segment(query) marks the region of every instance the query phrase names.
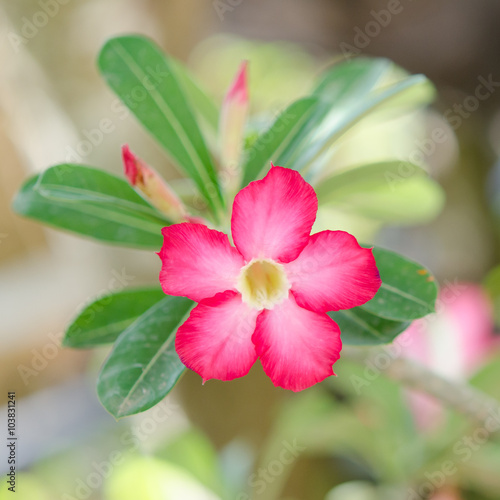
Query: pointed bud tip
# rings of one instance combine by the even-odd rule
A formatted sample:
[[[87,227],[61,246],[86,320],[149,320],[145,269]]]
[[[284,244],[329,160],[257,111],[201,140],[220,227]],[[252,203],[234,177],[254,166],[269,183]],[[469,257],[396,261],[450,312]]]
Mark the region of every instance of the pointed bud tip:
[[[249,97],[248,94],[247,73],[248,61],[244,60],[241,64],[239,68],[238,72],[227,94],[226,99],[231,100],[238,100],[239,102],[246,103]]]
[[[122,157],[124,165],[124,172],[131,185],[135,186],[137,182],[138,169],[137,166],[137,159],[135,155],[131,152],[129,147],[127,144],[122,146]]]

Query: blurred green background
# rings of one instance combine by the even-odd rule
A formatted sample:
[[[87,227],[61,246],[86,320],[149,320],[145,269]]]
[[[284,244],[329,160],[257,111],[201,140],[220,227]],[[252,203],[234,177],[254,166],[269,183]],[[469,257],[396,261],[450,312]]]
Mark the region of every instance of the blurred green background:
[[[500,292],[500,272],[491,272],[499,262],[498,220],[500,176],[498,162],[500,131],[500,4],[492,0],[393,1],[299,0],[165,0],[0,0],[1,43],[0,112],[0,305],[2,313],[0,363],[2,392],[16,391],[18,402],[19,461],[18,497],[24,500],[53,499],[155,500],[228,498],[360,500],[430,498],[445,500],[500,498],[500,446],[494,442],[462,441],[478,429],[452,412],[440,416],[429,401],[415,400],[382,375],[360,389],[353,381],[366,376],[366,366],[340,360],[336,378],[296,396],[274,388],[257,365],[248,377],[228,383],[213,381],[202,387],[198,376],[189,372],[160,407],[117,423],[100,406],[94,391],[97,369],[108,352],[70,351],[58,346],[66,322],[100,294],[155,282],[160,263],[154,254],[107,247],[42,227],[13,215],[9,204],[24,178],[50,165],[71,160],[121,173],[120,145],[127,143],[175,185],[179,176],[156,145],[120,105],[98,75],[94,60],[106,38],[135,31],[154,38],[165,50],[186,64],[219,103],[242,58],[250,61],[252,128],[260,131],[279,110],[306,91],[324,67],[352,52],[391,59],[408,72],[426,74],[438,89],[434,105],[395,118],[386,112],[366,120],[344,137],[332,157],[332,168],[391,157],[419,159],[444,189],[447,201],[439,214],[439,203],[425,211],[425,194],[412,206],[412,196],[387,207],[382,222],[361,211],[324,211],[319,226],[348,229],[361,238],[392,248],[427,265],[446,288],[459,286],[460,307],[445,298],[437,318],[421,326],[420,338],[449,338],[434,353],[435,368],[450,377],[473,377],[473,384],[499,397],[497,347],[492,320],[495,305],[476,284],[485,282],[494,299]],[[469,324],[470,343],[491,342],[471,368],[455,369],[473,349],[457,342]],[[486,80],[491,88],[485,100],[474,99],[477,86]],[[445,129],[445,140],[432,140],[432,131],[439,127]],[[10,494],[2,484],[0,500]]]

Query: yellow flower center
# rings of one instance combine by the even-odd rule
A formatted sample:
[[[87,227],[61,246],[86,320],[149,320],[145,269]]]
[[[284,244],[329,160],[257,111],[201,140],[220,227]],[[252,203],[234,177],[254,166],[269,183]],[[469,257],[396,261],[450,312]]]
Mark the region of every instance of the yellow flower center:
[[[241,293],[243,302],[257,309],[272,309],[275,305],[280,303],[288,296],[288,292],[291,287],[289,283],[283,266],[269,259],[254,259],[242,268],[237,285],[237,290]]]

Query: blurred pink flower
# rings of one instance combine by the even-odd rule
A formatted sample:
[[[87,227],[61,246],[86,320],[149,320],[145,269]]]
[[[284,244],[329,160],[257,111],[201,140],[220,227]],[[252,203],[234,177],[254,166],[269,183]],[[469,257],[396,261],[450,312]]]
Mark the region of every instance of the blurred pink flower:
[[[342,231],[325,231],[310,235],[318,207],[317,197],[312,187],[294,170],[273,166],[265,178],[251,183],[236,195],[233,206],[231,226],[235,247],[231,246],[227,235],[200,224],[177,224],[163,229],[164,243],[159,255],[162,261],[160,280],[165,294],[187,297],[199,303],[176,333],[176,350],[183,363],[206,380],[210,379],[229,380],[246,375],[259,357],[265,372],[277,386],[296,391],[303,390],[334,374],[331,366],[339,359],[341,347],[339,327],[325,312],[358,306],[373,298],[381,283],[372,250],[360,247],[354,236]]]
[[[435,314],[414,322],[403,335],[404,355],[430,368],[437,373],[452,380],[466,380],[477,370],[500,345],[498,339],[493,330],[492,306],[487,296],[480,286],[473,284],[460,283],[444,287],[440,292],[437,303],[437,310]],[[410,401],[418,426],[424,429],[431,428],[438,424],[442,415],[442,408],[435,400],[423,394],[412,392]]]
[[[431,496],[429,500],[462,500],[463,497],[461,496],[459,491],[457,489],[453,488],[443,488],[436,492]]]

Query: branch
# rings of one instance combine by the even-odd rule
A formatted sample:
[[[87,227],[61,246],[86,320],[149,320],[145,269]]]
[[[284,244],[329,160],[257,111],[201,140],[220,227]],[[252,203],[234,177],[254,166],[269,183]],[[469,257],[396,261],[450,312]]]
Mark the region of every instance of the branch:
[[[405,358],[396,358],[387,366],[380,370],[390,378],[403,384],[409,388],[426,393],[430,395],[485,427],[492,432],[492,418],[496,426],[494,432],[498,434],[500,430],[500,402],[479,390],[464,383],[449,380],[435,373],[422,365]],[[377,365],[376,358],[381,350],[344,347],[342,354],[346,358],[360,363]]]

